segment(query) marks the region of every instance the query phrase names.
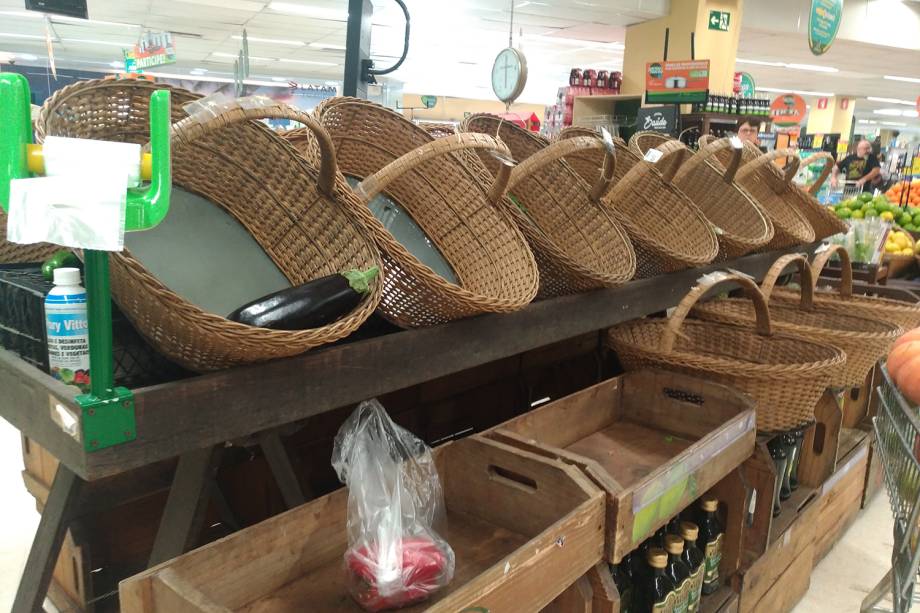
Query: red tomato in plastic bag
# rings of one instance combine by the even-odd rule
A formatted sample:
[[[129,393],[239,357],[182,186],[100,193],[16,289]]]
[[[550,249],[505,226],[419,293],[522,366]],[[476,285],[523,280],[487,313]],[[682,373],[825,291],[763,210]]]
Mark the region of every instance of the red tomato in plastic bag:
[[[401,607],[424,599],[444,585],[444,573],[447,560],[441,548],[431,540],[423,537],[405,538],[401,541],[402,559],[398,577],[392,578],[384,589],[386,593],[382,594],[378,584],[380,571],[378,560],[379,553],[375,547],[364,546],[346,551],[346,565],[353,596],[364,609],[374,611]]]

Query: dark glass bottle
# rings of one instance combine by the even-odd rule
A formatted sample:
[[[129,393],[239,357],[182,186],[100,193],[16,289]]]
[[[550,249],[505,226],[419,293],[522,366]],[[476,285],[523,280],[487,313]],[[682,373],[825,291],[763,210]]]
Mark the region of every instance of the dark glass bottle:
[[[784,433],[781,438],[783,449],[787,457],[787,461],[783,476],[783,480],[780,495],[781,500],[785,500],[792,496],[791,477],[795,456],[795,437],[790,433]]]
[[[684,548],[681,557],[690,570],[691,585],[688,600],[688,613],[695,613],[699,610],[705,567],[705,557],[702,551],[698,548],[697,543],[700,528],[693,522],[681,522],[681,535],[684,540]]]
[[[798,487],[798,469],[800,462],[802,452],[804,437],[804,430],[798,429],[793,432],[793,436],[795,441],[795,451],[790,478],[790,487],[794,492]]]
[[[682,558],[684,546],[684,540],[680,535],[670,534],[665,537],[665,549],[668,554],[668,561],[665,571],[666,575],[674,582],[676,590],[676,599],[673,609],[673,613],[687,613],[691,588],[691,572],[689,567]]]
[[[642,586],[641,595],[642,606],[636,610],[642,613],[662,613],[672,611],[676,598],[675,586],[672,580],[667,576],[665,571],[668,560],[668,555],[662,548],[654,547],[649,550],[646,558],[651,571]]]
[[[628,562],[625,560],[618,565],[610,565],[611,574],[619,592],[620,600],[620,609],[621,613],[633,613],[633,584],[629,575]]]
[[[774,488],[773,509],[773,516],[776,517],[781,513],[780,497],[783,478],[788,459],[781,441],[781,437],[775,437],[768,442],[767,446],[774,464],[777,478]]]
[[[707,595],[716,591],[720,587],[719,566],[722,554],[723,529],[717,517],[718,500],[710,496],[702,498],[700,507],[703,512],[699,526],[699,541],[705,557],[702,593]]]
[[[680,527],[681,519],[679,514],[670,520],[667,525],[666,532],[667,535],[680,535]],[[667,545],[666,536],[663,545]]]

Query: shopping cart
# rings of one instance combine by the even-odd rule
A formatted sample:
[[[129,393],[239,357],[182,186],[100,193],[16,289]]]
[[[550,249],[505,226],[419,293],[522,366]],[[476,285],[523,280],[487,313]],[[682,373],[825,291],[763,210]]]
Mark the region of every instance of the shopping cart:
[[[920,564],[920,457],[920,410],[904,398],[892,381],[886,367],[880,366],[884,378],[878,389],[880,399],[878,413],[873,419],[877,453],[882,462],[887,490],[894,518],[894,545],[892,555],[892,568],[863,601],[860,612],[906,613],[918,599],[914,589]],[[883,601],[892,608],[882,608]]]

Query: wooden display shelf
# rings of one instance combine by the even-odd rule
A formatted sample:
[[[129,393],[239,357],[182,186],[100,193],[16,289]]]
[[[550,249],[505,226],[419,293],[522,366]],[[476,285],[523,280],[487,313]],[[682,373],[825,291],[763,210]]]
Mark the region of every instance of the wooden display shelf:
[[[596,484],[607,493],[607,523],[606,556],[611,563],[619,563],[623,557],[750,457],[756,437],[753,406],[747,397],[728,388],[675,373],[648,370],[628,373],[538,408],[491,429],[487,436],[579,467]]]
[[[404,611],[458,611],[472,606],[495,611],[535,611],[547,605],[602,559],[604,495],[575,468],[474,435],[434,450],[447,508],[447,528],[444,536],[456,554],[456,571],[452,582],[428,600]],[[347,545],[346,521],[348,490],[341,489],[336,492],[172,560],[120,583],[121,609],[126,613],[162,611],[303,611],[305,606],[314,611],[362,611],[347,593],[341,557]]]
[[[841,453],[835,472],[823,485],[819,492],[814,559],[815,566],[829,552],[858,515],[863,495],[869,452],[869,443],[866,433],[858,430],[845,429],[841,436]]]

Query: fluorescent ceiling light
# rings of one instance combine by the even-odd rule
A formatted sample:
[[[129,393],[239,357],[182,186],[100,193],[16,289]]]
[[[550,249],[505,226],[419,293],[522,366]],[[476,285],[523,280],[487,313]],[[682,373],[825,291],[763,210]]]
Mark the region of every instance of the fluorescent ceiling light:
[[[920,78],[888,75],[884,75],[884,79],[890,80],[907,82],[914,83],[920,83]]]
[[[191,70],[190,69],[190,74],[195,75],[202,75],[208,72],[208,70],[203,68],[195,68]]]
[[[282,77],[272,77],[271,80],[275,82],[287,82],[288,80],[286,78]]]
[[[760,91],[774,93],[790,93],[805,96],[830,97],[834,96],[834,93],[809,91],[803,90],[795,90],[765,87],[757,86],[755,90]]]
[[[568,45],[573,45],[581,47],[600,48],[624,48],[623,43],[617,42],[605,42],[543,35],[524,35],[523,38],[527,40],[549,43],[563,44]]]
[[[300,60],[295,59],[281,58],[279,62],[288,63],[292,63],[309,65],[322,66],[337,66],[338,64],[331,62]]]
[[[890,126],[895,126],[904,127],[908,124],[897,122],[893,122],[883,121],[882,120],[881,125]]]
[[[758,65],[774,67],[782,67],[799,70],[833,73],[839,71],[837,68],[807,64],[789,63],[737,58],[735,63]]]
[[[125,65],[123,61],[113,61],[108,64],[108,65],[114,68],[124,68]]]
[[[321,19],[339,21],[347,21],[348,17],[347,10],[332,9],[298,4],[286,2],[280,2],[272,1],[268,7],[271,10],[281,13],[311,17]]]
[[[89,44],[108,46],[113,46],[123,48],[130,48],[134,46],[134,43],[126,42],[120,42],[106,41],[91,39],[79,39],[65,38],[60,41],[64,43]]]
[[[38,60],[38,56],[28,53],[14,53],[16,58],[21,59],[28,61],[33,61]]]
[[[517,8],[523,8],[530,5],[539,6],[548,6],[548,4],[544,2],[540,2],[531,0],[526,0],[521,2],[514,7]]]
[[[874,97],[870,96],[866,99],[870,101],[889,103],[894,104],[906,105],[912,107],[916,105],[916,102],[906,100],[878,97]]]
[[[337,87],[339,84],[339,82],[335,81],[328,81],[328,80],[323,83],[328,86],[333,86]]]
[[[44,36],[36,35],[32,35],[13,33],[0,33],[0,37],[25,39],[44,40],[45,38]]]
[[[173,73],[167,73],[147,71],[143,74],[157,78],[207,82],[234,83],[235,79],[210,76],[203,76]],[[269,81],[247,79],[242,82],[248,85],[253,85],[273,87],[286,87],[275,82]],[[114,70],[105,71],[107,72],[114,73],[119,71]]]
[[[736,58],[736,63],[747,64],[760,65],[777,67],[781,67],[785,65],[783,62],[777,62],[756,60]]]
[[[344,50],[347,48],[342,45],[331,44],[318,42],[309,42],[309,47],[318,49],[339,50]]]
[[[915,110],[885,109],[879,109],[877,110],[873,110],[874,114],[890,116],[913,117],[918,117],[918,112]]]
[[[247,37],[248,42],[270,43],[275,44],[295,46],[305,46],[304,42],[296,40],[266,38],[248,36]],[[241,40],[244,38],[240,35],[233,35],[232,39],[237,40]]]
[[[224,52],[212,52],[211,56],[220,57],[237,59],[239,58],[239,54],[228,53]],[[250,60],[263,61],[275,61],[276,58],[265,57],[259,56],[254,56],[250,55],[248,59]]]
[[[54,22],[60,21],[74,23],[80,23],[96,25],[126,27],[137,28],[142,27],[138,24],[122,22],[115,22],[87,19],[35,11],[0,11],[0,15],[6,15],[16,17],[35,19],[43,19],[46,15]]]

